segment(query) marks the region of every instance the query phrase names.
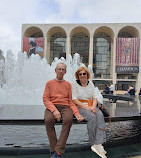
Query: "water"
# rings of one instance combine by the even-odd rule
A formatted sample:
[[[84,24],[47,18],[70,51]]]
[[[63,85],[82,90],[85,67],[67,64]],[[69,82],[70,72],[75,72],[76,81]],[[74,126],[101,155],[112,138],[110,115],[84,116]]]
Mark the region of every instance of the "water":
[[[0,125],[1,134],[0,135],[0,147],[14,147],[18,146],[23,147],[49,147],[49,144],[48,139],[46,134],[46,130],[44,125],[29,125],[31,126],[25,125]],[[129,121],[124,121],[112,122],[109,129],[105,131],[107,136],[107,141],[105,145],[110,146],[110,142],[114,147],[114,144],[124,143],[127,141],[128,143],[135,142],[133,141],[138,142],[139,138],[141,139],[141,134],[140,121],[134,122],[136,121],[131,120]],[[70,132],[69,137],[67,141],[67,147],[69,147],[73,145],[82,145],[87,144],[89,143],[88,138],[87,129],[87,125],[85,124],[76,124],[78,125],[73,125]],[[56,125],[58,126],[55,126],[57,133],[58,138],[60,133],[61,127],[61,125]]]
[[[133,158],[141,158],[140,153],[141,155],[141,147],[140,149],[141,143],[137,143],[132,145],[127,144],[123,146],[116,147],[106,148],[107,153],[107,157],[110,158],[130,158],[128,157]],[[62,156],[65,158],[73,158],[71,157],[78,158],[98,158],[100,157],[91,151],[89,150],[86,151],[76,152],[66,153]],[[50,155],[48,154],[43,154],[21,155],[19,152],[19,154],[11,156],[10,155],[8,156],[1,155],[0,158],[50,158]]]
[[[63,58],[59,59],[55,58],[53,63],[50,66],[45,59],[41,59],[38,55],[33,55],[29,58],[27,58],[26,53],[19,53],[17,61],[14,58],[13,54],[10,50],[7,54],[5,62],[5,68],[4,75],[6,83],[0,89],[0,119],[43,119],[43,112],[45,107],[43,106],[42,97],[45,85],[48,80],[55,78],[55,74],[54,70],[58,62],[65,62],[67,65],[67,72],[64,78],[71,83],[75,80],[74,75],[79,66],[83,65],[80,58],[79,54],[75,54],[73,58],[69,55],[66,60]],[[46,134],[45,126],[0,126],[1,135],[0,136],[0,147],[48,147],[49,145],[48,140]],[[113,145],[106,150],[112,153],[110,158],[114,157],[114,153],[122,150],[115,147],[115,151],[111,148],[116,144],[123,143],[123,140],[128,142],[137,143],[141,138],[141,130],[139,125],[136,126],[136,122],[132,121],[124,121],[122,122],[112,123],[109,130],[107,132],[107,142],[108,146]],[[88,138],[86,125],[73,125],[71,129],[70,135],[67,142],[67,146],[70,147],[73,145],[81,145],[88,144]],[[125,115],[130,116],[138,115],[140,111],[140,103],[138,100],[138,104],[131,105],[127,104],[123,107],[123,103],[115,104],[109,106],[110,111],[113,117],[116,116],[121,116]],[[66,153],[65,157],[78,157],[87,158],[85,157],[93,158],[99,157],[90,151],[82,151],[80,152]],[[49,157],[49,154],[35,155],[28,155],[24,156],[19,154],[15,156],[9,156],[12,158],[27,157]],[[61,127],[56,125],[57,131],[60,131]],[[131,153],[127,149],[123,148],[126,152]],[[0,158],[5,158],[8,156],[0,156]],[[89,66],[90,71],[92,72],[91,66]]]
[[[59,62],[64,62],[67,66],[67,72],[63,78],[71,83],[75,80],[74,74],[78,67],[84,65],[81,61],[80,55],[76,53],[73,57],[73,59],[71,55],[68,55],[67,59],[61,58],[60,59],[56,58],[54,60],[51,65],[48,64],[46,59],[45,58],[41,59],[40,56],[36,55],[33,54],[29,59],[26,54],[26,53],[19,52],[18,54],[18,58],[16,61],[13,54],[11,51],[8,51],[6,57],[5,62],[4,75],[5,83],[0,90],[0,104],[6,104],[27,105],[43,105],[42,98],[42,96],[46,82],[51,79],[55,78],[56,75],[54,69],[55,71],[56,64]],[[90,71],[92,72],[91,66],[89,66]]]
[[[141,158],[141,156],[139,156],[141,153],[141,147],[140,149],[141,143],[137,143],[133,145],[131,145],[127,144],[123,146],[117,147],[106,148],[107,153],[107,157],[110,158],[129,158],[127,157],[134,158]],[[65,158],[73,158],[71,157],[78,158],[98,158],[100,157],[91,151],[89,150],[86,151],[76,152],[66,153],[62,156]],[[18,155],[10,156],[11,155],[7,156],[0,156],[0,158],[50,158],[50,155],[48,154],[42,154],[22,155],[19,153]]]

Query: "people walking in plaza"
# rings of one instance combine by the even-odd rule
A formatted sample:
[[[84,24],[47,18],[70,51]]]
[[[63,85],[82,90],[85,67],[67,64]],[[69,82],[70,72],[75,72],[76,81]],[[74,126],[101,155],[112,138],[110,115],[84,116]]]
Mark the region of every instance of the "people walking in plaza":
[[[109,94],[110,90],[109,92],[109,86],[106,84],[103,92],[106,94]]]
[[[55,70],[56,74],[56,78],[47,82],[45,88],[43,96],[43,101],[46,108],[45,113],[45,117],[44,115],[46,129],[50,145],[50,151],[52,154],[51,158],[61,158],[61,154],[65,152],[66,142],[69,135],[70,129],[72,125],[73,117],[73,113],[79,122],[83,120],[83,117],[81,116],[77,107],[72,101],[72,97],[71,84],[63,79],[64,76],[66,72],[66,65],[63,63],[58,63]],[[60,121],[61,117],[63,118],[62,128],[59,139],[57,139],[55,128],[54,126],[55,120]]]
[[[133,85],[129,85],[129,89],[128,90],[125,94],[126,95],[135,95],[135,87]]]
[[[76,72],[75,74],[76,82],[75,81],[72,85],[72,97],[73,101],[78,107],[80,113],[84,118],[87,122],[87,126],[89,139],[89,142],[91,146],[91,150],[97,154],[102,158],[106,158],[106,152],[103,147],[102,145],[105,141],[106,143],[106,134],[104,130],[100,130],[105,128],[105,124],[104,117],[101,111],[97,107],[97,95],[96,93],[94,84],[89,80],[90,78],[90,74],[89,70],[85,67],[80,67]]]
[[[110,82],[109,91],[110,94],[113,94],[114,88],[113,84],[114,83]]]

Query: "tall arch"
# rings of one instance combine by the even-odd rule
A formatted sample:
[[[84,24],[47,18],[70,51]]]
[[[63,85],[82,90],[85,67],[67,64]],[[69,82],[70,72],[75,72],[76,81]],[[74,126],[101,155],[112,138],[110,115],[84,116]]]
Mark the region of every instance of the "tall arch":
[[[112,70],[111,66],[113,57],[113,42],[114,34],[111,28],[104,26],[97,29],[94,34],[93,47],[93,69],[95,76],[95,78],[108,79],[112,78],[111,77],[110,75]]]
[[[121,29],[119,31],[117,36],[120,37],[125,38],[134,37],[138,37],[139,38],[140,37],[139,32],[135,27],[131,26],[126,26]]]
[[[23,40],[22,38],[23,46],[23,52],[27,52],[27,56],[29,57],[33,54],[37,54],[41,56],[42,57],[44,57],[44,40],[45,40],[43,36],[43,31],[38,27],[33,26],[31,27],[30,27],[26,30],[25,31],[23,35]]]
[[[80,54],[81,59],[82,57],[82,62],[86,65],[88,65],[89,57],[89,40],[90,34],[88,30],[84,27],[80,27],[82,26],[78,27],[77,27],[72,30],[70,34],[71,42],[71,55],[74,55],[76,53]]]
[[[49,47],[48,51],[49,55],[49,59],[50,63],[53,61],[55,57],[59,57],[58,58],[62,57],[66,58],[66,33],[63,28],[59,27],[54,27],[50,29],[47,34],[48,40],[47,47]]]
[[[37,37],[35,38],[43,37],[43,33],[41,29],[37,27],[31,27],[27,29],[24,33],[23,37]]]
[[[132,85],[136,87],[135,84],[137,83],[133,80],[136,80],[138,75],[138,73],[122,73],[118,72],[117,75],[117,89],[120,90],[125,90],[129,88],[129,85]],[[118,33],[117,37],[120,38],[117,40],[125,40],[124,42],[128,39],[126,38],[130,38],[128,40],[129,41],[137,41],[134,43],[136,46],[137,42],[138,41],[134,39],[136,38],[140,38],[140,36],[139,32],[135,27],[131,26],[126,26],[122,28],[121,28]],[[129,59],[131,60],[131,57],[133,59],[131,56],[130,53],[126,53],[125,55],[122,55],[122,63],[126,65],[127,61],[129,60],[126,60],[126,62],[125,64],[125,59]],[[120,81],[120,79],[128,79],[132,81]],[[132,62],[133,61],[135,60],[132,60]],[[124,39],[121,39],[122,38]]]

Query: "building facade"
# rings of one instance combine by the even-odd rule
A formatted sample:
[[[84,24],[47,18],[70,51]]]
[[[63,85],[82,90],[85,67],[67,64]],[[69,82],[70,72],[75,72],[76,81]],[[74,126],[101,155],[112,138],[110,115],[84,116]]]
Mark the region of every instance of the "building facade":
[[[82,58],[82,62],[86,65],[92,65],[94,73],[94,77],[93,80],[95,83],[101,90],[104,89],[104,85],[113,82],[114,88],[117,90],[127,90],[129,85],[135,86],[137,92],[141,87],[141,52],[140,48],[141,42],[140,43],[141,29],[141,23],[101,23],[99,24],[22,24],[22,42],[21,46],[23,51],[24,51],[30,48],[25,44],[27,40],[29,45],[33,43],[31,40],[37,41],[38,45],[40,45],[40,48],[38,52],[39,55],[46,58],[49,64],[51,63],[55,57],[67,57],[68,54],[74,55],[75,53],[79,53]],[[119,71],[120,70],[128,70],[128,65],[132,66],[129,69],[134,71],[126,71],[120,72],[116,70],[117,67]],[[119,68],[118,59],[121,63]],[[120,52],[124,51],[124,55]],[[131,56],[131,52],[134,54]],[[124,50],[122,49],[124,45]],[[32,48],[30,50],[34,51]]]

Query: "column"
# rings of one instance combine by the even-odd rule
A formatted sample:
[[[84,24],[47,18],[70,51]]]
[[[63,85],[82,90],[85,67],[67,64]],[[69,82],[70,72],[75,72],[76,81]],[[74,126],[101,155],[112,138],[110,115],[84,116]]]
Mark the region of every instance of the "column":
[[[90,38],[89,51],[89,66],[90,64],[93,68],[93,36],[94,35],[90,34]]]
[[[46,58],[48,62],[49,64],[50,62],[50,40],[51,39],[47,38],[47,53]]]
[[[71,44],[70,37],[71,36],[67,35],[66,42],[66,56],[67,58],[68,54],[71,54]]]
[[[45,40],[44,43],[45,41],[44,46],[44,56],[47,60],[47,36],[45,36]]]
[[[117,81],[116,82],[117,77],[117,73],[115,72],[116,64],[116,39],[114,36],[113,41],[113,49],[112,62],[111,62],[113,67],[112,70],[112,75],[114,90],[114,95],[115,93],[115,85]]]
[[[138,72],[137,78],[136,87],[135,87],[137,92],[139,92],[139,91],[141,87],[141,36],[140,39],[140,45],[139,58],[139,74]]]

